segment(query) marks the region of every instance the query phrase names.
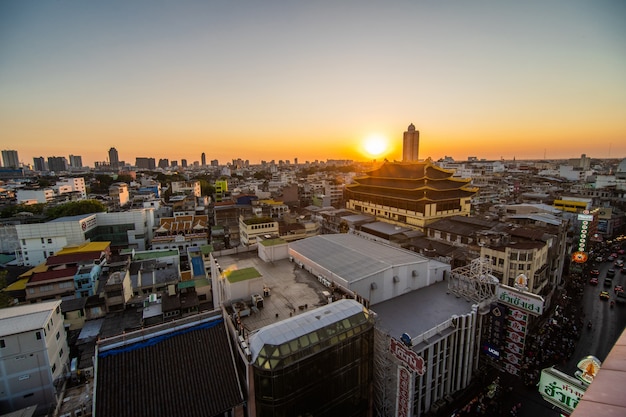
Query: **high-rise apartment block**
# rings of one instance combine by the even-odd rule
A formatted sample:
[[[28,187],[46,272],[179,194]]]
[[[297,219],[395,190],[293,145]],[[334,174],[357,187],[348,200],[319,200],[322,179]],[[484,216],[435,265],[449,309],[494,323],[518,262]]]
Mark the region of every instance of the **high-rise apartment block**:
[[[48,167],[50,171],[59,172],[68,171],[68,163],[66,158],[62,157],[52,156],[53,157],[48,157]]]
[[[81,168],[82,166],[82,158],[81,156],[73,155],[69,155],[69,166],[73,168]]]
[[[410,124],[407,131],[404,132],[403,137],[403,162],[417,162],[419,155],[419,131],[415,129],[415,125]]]
[[[136,164],[135,162],[136,167],[140,169],[153,170],[156,168],[156,163],[155,158],[139,157],[136,158]]]
[[[2,166],[6,168],[18,168],[19,166],[19,161],[18,154],[16,150],[2,150]]]
[[[118,168],[119,166],[119,157],[118,152],[115,147],[111,147],[108,152],[109,156],[109,160],[110,166],[114,168]]]
[[[203,152],[201,155],[201,165],[204,166],[206,165],[206,154]]]
[[[47,163],[44,158],[45,157],[39,156],[41,157],[35,157],[33,158],[34,168],[35,171],[47,171]]]

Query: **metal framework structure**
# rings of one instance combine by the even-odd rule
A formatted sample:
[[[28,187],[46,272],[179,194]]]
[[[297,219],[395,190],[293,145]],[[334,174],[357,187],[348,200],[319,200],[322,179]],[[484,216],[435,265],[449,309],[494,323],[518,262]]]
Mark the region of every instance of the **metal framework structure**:
[[[477,303],[495,297],[496,284],[500,282],[492,273],[492,267],[490,261],[484,258],[476,258],[468,265],[457,268],[451,271],[448,283],[448,291],[456,296],[464,298]]]

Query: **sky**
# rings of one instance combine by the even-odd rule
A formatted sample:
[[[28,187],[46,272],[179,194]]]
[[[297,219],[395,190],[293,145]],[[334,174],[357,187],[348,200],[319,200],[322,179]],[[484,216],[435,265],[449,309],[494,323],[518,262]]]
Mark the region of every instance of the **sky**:
[[[17,149],[21,163],[32,164],[32,157],[81,155],[85,166],[107,161],[109,147],[117,148],[120,159],[134,164],[136,156],[199,161],[201,153],[224,164],[237,157],[254,163],[273,160],[324,161],[328,159],[402,160],[402,134],[412,122],[420,133],[420,158],[534,159],[574,158],[584,154],[593,158],[626,158],[626,1],[620,0],[503,0],[314,1],[61,0],[49,1],[1,0],[0,5],[0,149]],[[366,138],[381,137],[376,156],[364,150]]]

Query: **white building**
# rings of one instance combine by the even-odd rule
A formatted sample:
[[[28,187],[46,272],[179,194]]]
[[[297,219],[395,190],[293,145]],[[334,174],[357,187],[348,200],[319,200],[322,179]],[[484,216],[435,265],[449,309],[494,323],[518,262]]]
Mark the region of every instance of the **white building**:
[[[43,188],[41,189],[18,189],[16,192],[16,198],[18,203],[33,204],[38,204],[36,203],[44,204],[52,201],[55,196],[55,191],[51,188]]]
[[[115,203],[121,207],[127,205],[130,199],[129,189],[128,188],[128,184],[121,182],[112,184],[109,188],[109,195]]]
[[[69,192],[75,192],[80,193],[83,199],[87,197],[86,189],[84,179],[83,177],[77,177],[75,178],[68,178],[57,181],[56,185],[53,187],[56,191],[58,195]]]
[[[0,309],[0,409],[3,413],[16,411],[29,406],[37,405],[40,413],[45,413],[58,402],[54,382],[68,372],[69,349],[60,306],[61,300],[23,305],[15,307]]]
[[[299,240],[289,244],[289,256],[297,264],[317,277],[322,282],[354,295],[367,306],[389,300],[409,292],[443,281],[445,273],[450,271],[450,265],[427,258],[414,252],[398,248],[351,234],[327,234]]]
[[[171,183],[171,185],[173,194],[190,194],[196,197],[201,197],[201,186],[199,181],[175,181]]]
[[[35,266],[44,262],[47,258],[68,245],[78,245],[90,241],[110,241],[112,247],[120,247],[141,250],[146,250],[153,237],[154,214],[152,209],[137,209],[121,212],[107,213],[103,212],[58,218],[47,223],[27,224],[16,225],[17,232],[20,248],[17,254],[18,262],[26,266]]]

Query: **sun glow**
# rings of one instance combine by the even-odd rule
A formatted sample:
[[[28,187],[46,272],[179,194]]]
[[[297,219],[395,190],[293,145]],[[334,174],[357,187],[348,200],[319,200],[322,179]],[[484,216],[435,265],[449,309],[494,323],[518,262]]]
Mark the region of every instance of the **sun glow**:
[[[363,143],[363,147],[367,154],[371,156],[376,157],[381,155],[387,151],[388,147],[388,139],[381,135],[370,135],[365,139]]]

